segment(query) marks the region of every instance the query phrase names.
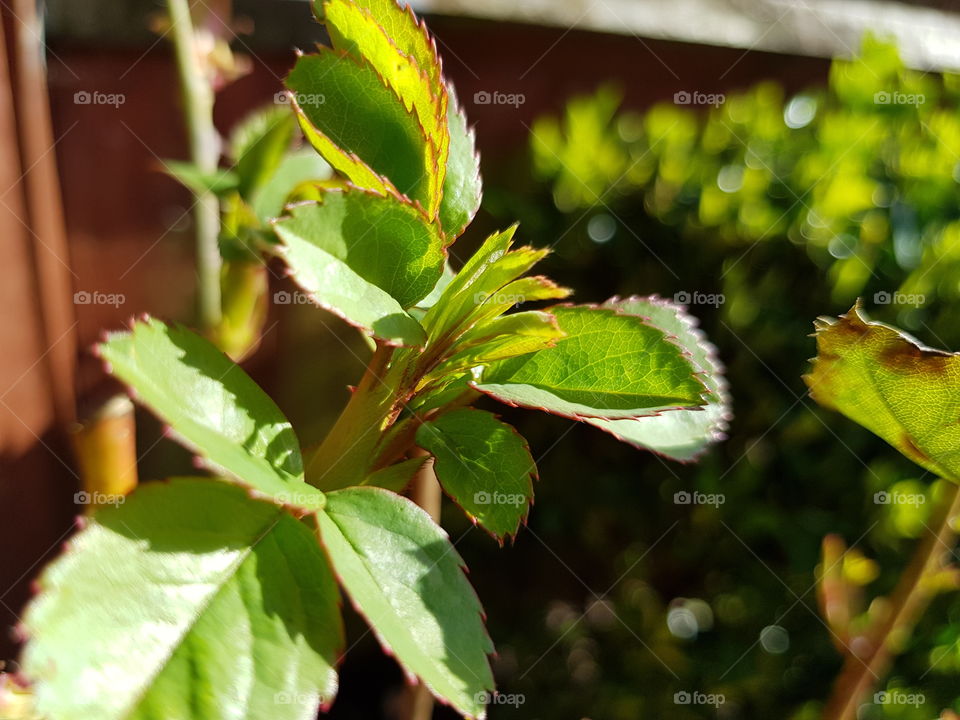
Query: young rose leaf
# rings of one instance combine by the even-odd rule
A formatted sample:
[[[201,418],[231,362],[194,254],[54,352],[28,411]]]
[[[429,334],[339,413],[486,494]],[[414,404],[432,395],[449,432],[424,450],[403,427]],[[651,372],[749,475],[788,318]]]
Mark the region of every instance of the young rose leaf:
[[[557,324],[555,317],[549,313],[538,311],[528,311],[509,314],[480,324],[462,336],[457,344],[457,351],[434,372],[437,376],[475,366],[530,353],[553,346],[563,335]]]
[[[345,161],[344,157],[354,156],[373,173],[387,178],[398,191],[428,209],[439,192],[436,158],[415,115],[409,112],[371,65],[348,54],[320,47],[320,53],[300,57],[285,81],[309,126],[304,133],[330,163],[361,188],[370,181],[369,172]],[[342,152],[331,154],[326,142],[315,143],[318,137],[330,140]]]
[[[249,199],[251,193],[264,184],[276,171],[293,142],[296,131],[295,119],[286,107],[274,105],[253,113],[242,121],[232,132],[230,140],[230,154],[235,163],[235,170],[239,178],[239,191],[243,197]]]
[[[582,306],[558,306],[550,310],[565,335],[554,347],[489,365],[475,384],[479,390],[510,405],[529,407],[578,419],[591,418],[622,419],[654,415],[663,411],[701,406],[705,387],[695,374],[696,370],[679,346],[669,341],[661,330],[647,324],[639,317],[622,314],[610,309]]]
[[[811,373],[804,377],[813,398],[823,406],[840,412],[884,439],[908,458],[941,477],[960,483],[960,355],[927,347],[902,331],[882,323],[870,321],[859,304],[838,319],[820,318],[816,324],[817,353]]]
[[[440,191],[446,169],[450,138],[447,126],[447,95],[444,85],[434,86],[430,78],[419,66],[414,58],[400,50],[374,16],[351,0],[328,0],[325,5],[325,22],[336,50],[348,52],[359,60],[365,60],[392,90],[407,111],[415,116],[424,133],[431,164],[437,177],[433,186],[434,194],[424,203],[428,218],[435,219],[440,203]]]
[[[308,243],[346,266],[360,277],[384,290],[403,308],[412,307],[430,293],[442,275],[445,259],[441,238],[434,227],[424,222],[422,217],[414,208],[395,199],[356,189],[344,191],[333,190],[323,193],[321,202],[297,204],[289,209],[290,217],[276,223],[278,233],[288,248],[299,243]],[[291,262],[294,277],[298,276],[302,268]],[[321,288],[316,291],[322,300],[324,292]]]
[[[303,483],[303,466],[298,440],[290,424],[274,403],[248,375],[210,342],[180,325],[169,326],[158,320],[148,318],[135,323],[131,331],[111,333],[97,348],[113,375],[130,386],[136,398],[168,424],[179,439],[200,456],[215,471],[224,473],[257,493],[280,502],[277,497],[293,491],[300,491],[307,510],[323,506],[323,495]]]
[[[722,366],[716,356],[716,350],[697,327],[696,320],[681,306],[655,296],[647,298],[612,299],[603,305],[627,314],[641,316],[649,320],[651,324],[664,331],[676,342],[684,348],[702,373],[700,376],[710,393],[704,408],[676,410],[649,417],[621,420],[591,418],[586,421],[639,448],[649,450],[679,461],[695,460],[711,443],[722,439],[730,416],[730,401]]]
[[[458,104],[452,87],[448,87],[447,121],[449,132],[449,148],[440,209],[440,222],[447,236],[451,242],[462,234],[478,211],[482,198],[482,186],[479,157],[475,145],[475,136],[473,130],[468,128],[466,118]]]
[[[433,40],[423,23],[418,21],[409,6],[400,4],[394,0],[352,0],[354,4],[368,12],[400,51],[414,59],[421,71],[429,77],[433,88],[439,88],[441,81],[441,63]],[[321,23],[328,23],[325,5],[329,4],[328,0],[313,0],[314,12]]]
[[[317,513],[320,536],[336,573],[355,606],[364,615],[387,651],[393,654],[410,675],[419,677],[433,694],[469,718],[485,717],[484,697],[493,690],[493,680],[487,656],[494,650],[483,625],[481,606],[465,576],[463,562],[446,535],[423,510],[410,501],[381,488],[359,487],[330,492],[325,510]]]
[[[286,154],[274,171],[250,195],[250,204],[259,221],[266,223],[280,216],[292,193],[304,183],[325,181],[332,175],[331,169],[325,160],[309,147]]]
[[[23,658],[23,670],[36,684],[40,712],[57,720],[150,720],[154,718],[269,718],[296,720],[315,717],[320,706],[329,706],[337,689],[336,662],[344,643],[336,582],[311,530],[277,507],[250,499],[241,489],[211,480],[193,478],[143,485],[120,506],[101,510],[39,579],[40,592],[26,611],[24,623],[29,639]]]
[[[500,421],[490,412],[463,407],[445,414],[421,426],[417,433],[417,444],[435,457],[434,471],[444,490],[473,518],[500,540],[509,535],[515,535],[521,522],[525,521],[533,495],[532,479],[536,477],[536,467],[526,442],[511,426]]]

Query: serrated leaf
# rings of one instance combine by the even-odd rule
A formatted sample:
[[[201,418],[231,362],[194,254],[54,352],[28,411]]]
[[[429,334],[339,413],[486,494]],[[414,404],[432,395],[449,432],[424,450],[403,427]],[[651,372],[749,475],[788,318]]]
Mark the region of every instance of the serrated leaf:
[[[332,173],[330,165],[311,148],[305,148],[286,154],[272,174],[263,181],[252,194],[250,201],[251,207],[261,222],[265,223],[280,216],[291,196],[301,184],[309,182],[320,182],[328,179]]]
[[[482,623],[482,609],[464,574],[464,564],[442,529],[420,508],[408,500],[380,488],[360,487],[330,492],[325,511],[317,513],[321,539],[331,559],[334,569],[355,606],[367,619],[387,651],[392,653],[409,673],[420,678],[433,694],[469,718],[485,717],[483,697],[493,689],[493,680],[487,656],[493,649]]]
[[[490,365],[475,384],[479,390],[508,404],[534,408],[578,419],[593,417],[612,419],[636,418],[674,409],[700,406],[705,388],[694,374],[696,370],[679,346],[669,341],[662,331],[645,323],[639,317],[620,314],[612,310],[585,306],[560,306],[550,309],[566,337],[558,341],[555,347]]]
[[[695,460],[711,443],[722,439],[730,414],[730,401],[722,366],[717,359],[716,350],[697,327],[696,320],[686,312],[684,307],[654,296],[647,298],[612,299],[603,305],[628,314],[642,316],[669,335],[686,350],[700,371],[702,380],[711,394],[707,398],[707,404],[701,409],[671,411],[655,416],[624,420],[587,419],[589,423],[639,448],[653,451],[679,461]]]
[[[368,11],[374,18],[394,44],[405,54],[415,59],[421,71],[427,74],[435,86],[439,86],[441,82],[441,64],[433,41],[424,24],[418,22],[409,6],[402,7],[394,0],[353,0],[354,4]],[[324,7],[326,0],[313,0],[315,14],[321,23],[326,23],[327,19]]]
[[[521,522],[525,521],[533,495],[532,479],[536,477],[536,467],[526,442],[510,425],[502,422],[489,412],[470,408],[462,408],[444,414],[420,427],[416,435],[418,445],[432,454],[435,459],[434,470],[443,488],[467,513],[500,540],[509,535],[515,535]]]
[[[111,333],[98,347],[100,355],[108,364],[110,373],[130,386],[136,398],[166,422],[183,442],[202,457],[209,465],[269,499],[296,489],[303,492],[306,510],[322,507],[323,495],[303,482],[303,466],[298,440],[290,424],[273,402],[245,372],[210,342],[180,325],[169,326],[156,319],[149,318],[135,323],[131,331]]]
[[[310,529],[272,505],[251,500],[242,490],[214,481],[194,478],[144,485],[119,506],[102,510],[71,542],[69,550],[40,576],[40,593],[25,612],[25,627],[30,637],[23,659],[24,670],[36,683],[40,711],[57,720],[145,720],[181,718],[212,720],[307,720],[332,701],[337,688],[335,664],[344,642],[336,583]]]
[[[960,355],[927,347],[909,335],[891,326],[869,320],[859,304],[838,319],[821,318],[816,324],[817,355],[811,373],[804,377],[814,399],[822,405],[840,412],[882,438],[914,462],[941,477],[960,483]]]
[[[526,354],[551,347],[563,336],[554,316],[541,310],[514,313],[482,323],[463,335],[456,345],[457,351],[435,371],[439,375],[482,364]]]
[[[428,209],[439,191],[435,158],[429,148],[424,132],[415,116],[404,108],[403,104],[369,64],[346,53],[321,48],[319,53],[300,57],[287,79],[287,87],[293,92],[298,108],[314,130],[305,132],[308,138],[334,167],[345,173],[353,183],[363,188],[370,181],[369,172],[343,160],[352,154],[377,175],[387,178],[398,191]],[[327,143],[316,143],[318,133],[338,147],[342,153],[331,155]]]
[[[475,136],[473,130],[468,128],[466,118],[456,99],[452,87],[448,87],[447,123],[449,130],[449,147],[440,208],[440,222],[451,242],[460,236],[473,219],[480,206],[482,198],[482,185],[479,156],[475,146]]]
[[[278,169],[293,141],[296,131],[295,119],[287,107],[274,105],[254,112],[245,118],[232,132],[230,142],[230,153],[235,163],[235,170],[239,178],[238,190],[245,199],[249,200],[251,193],[264,184]]]
[[[328,0],[325,5],[325,22],[335,49],[349,53],[359,60],[366,61],[392,90],[407,111],[416,117],[426,139],[426,150],[430,156],[428,162],[437,176],[432,186],[433,193],[424,204],[428,218],[434,219],[440,207],[440,193],[446,169],[450,138],[447,126],[447,95],[444,85],[434,86],[430,78],[419,66],[414,58],[401,51],[372,14],[351,0]]]
[[[342,262],[358,275],[388,293],[404,308],[411,307],[430,293],[442,274],[445,260],[441,239],[434,227],[424,222],[422,216],[412,207],[394,199],[355,189],[344,191],[329,191],[323,194],[322,202],[298,204],[290,208],[290,217],[275,224],[278,232],[288,246],[293,242],[307,242]],[[291,263],[295,275],[302,269]]]

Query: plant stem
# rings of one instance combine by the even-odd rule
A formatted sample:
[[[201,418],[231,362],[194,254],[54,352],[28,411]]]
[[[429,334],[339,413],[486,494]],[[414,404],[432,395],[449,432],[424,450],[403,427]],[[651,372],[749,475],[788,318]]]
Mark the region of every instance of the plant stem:
[[[849,652],[842,672],[835,685],[833,693],[824,710],[822,720],[855,720],[858,707],[889,671],[894,657],[899,652],[903,640],[911,631],[936,592],[926,581],[933,574],[943,568],[943,554],[952,550],[958,537],[951,524],[960,512],[960,486],[947,482],[947,489],[934,518],[934,528],[920,545],[893,593],[887,617],[870,629],[865,637],[859,639],[867,641],[869,650],[864,656],[855,656]]]
[[[205,60],[200,56],[188,0],[167,0],[171,26],[171,31],[179,77],[191,161],[201,172],[211,174],[217,171],[220,152],[220,139],[213,122],[214,91],[205,71]],[[198,323],[203,330],[210,331],[218,326],[221,318],[221,300],[220,277],[222,261],[218,243],[220,224],[219,200],[212,192],[206,192],[197,197],[194,212],[196,239],[196,261],[198,277]]]
[[[433,464],[430,460],[417,473],[409,492],[410,499],[422,508],[439,524],[441,511],[442,492],[433,469]],[[433,714],[434,700],[428,688],[422,682],[407,688],[404,720],[430,720]],[[420,457],[430,454],[420,448],[416,448],[411,452],[411,456]]]
[[[395,406],[395,389],[390,387],[387,379],[388,367],[395,348],[384,345],[378,345],[361,381],[354,390],[347,405],[336,422],[319,447],[308,456],[305,471],[307,482],[327,491],[362,483],[373,459],[373,452],[380,440]]]

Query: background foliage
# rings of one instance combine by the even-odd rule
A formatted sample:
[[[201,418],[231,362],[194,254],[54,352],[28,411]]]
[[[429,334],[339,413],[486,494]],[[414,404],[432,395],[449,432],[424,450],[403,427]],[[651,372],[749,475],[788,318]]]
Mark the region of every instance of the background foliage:
[[[567,429],[556,420],[511,418],[530,441],[541,470],[537,505],[515,547],[494,556],[479,533],[470,530],[460,544],[489,613],[501,656],[495,669],[502,692],[524,692],[524,708],[492,708],[491,717],[707,717],[712,708],[674,704],[674,692],[723,693],[727,702],[714,713],[722,717],[815,717],[841,664],[817,611],[813,576],[824,534],[837,531],[866,558],[846,570],[870,597],[890,590],[923,528],[930,508],[931,478],[858,426],[816,407],[800,381],[814,352],[812,321],[817,315],[842,313],[862,294],[873,317],[902,325],[936,347],[960,348],[956,307],[959,132],[956,78],[906,70],[891,45],[867,38],[859,60],[834,62],[828,85],[788,97],[774,81],[747,89],[706,112],[666,103],[642,113],[620,110],[615,88],[571,101],[562,117],[541,119],[533,128],[528,173],[509,167],[488,179],[485,207],[497,223],[519,216],[524,239],[556,249],[545,270],[589,301],[637,287],[701,301],[693,309],[727,365],[736,416],[726,441],[696,466],[678,466],[635,455],[608,439],[589,441],[576,426],[554,447],[551,439]],[[933,604],[886,686],[924,694],[923,706],[869,706],[864,717],[928,718],[957,705],[955,674],[960,664],[960,599],[946,595]],[[874,493],[890,490],[928,494],[928,502],[911,506],[875,503]],[[723,493],[719,506],[674,504],[675,492]]]

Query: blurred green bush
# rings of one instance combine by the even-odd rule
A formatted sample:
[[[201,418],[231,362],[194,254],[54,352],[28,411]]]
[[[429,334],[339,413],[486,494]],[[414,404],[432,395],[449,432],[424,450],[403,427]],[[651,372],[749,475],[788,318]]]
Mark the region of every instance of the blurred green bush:
[[[523,239],[556,249],[548,273],[573,287],[630,294],[641,288],[689,301],[727,364],[736,414],[727,441],[695,466],[679,466],[639,455],[575,426],[554,446],[562,420],[509,417],[531,441],[541,472],[537,506],[516,547],[496,555],[477,533],[467,533],[460,544],[491,617],[500,655],[496,669],[502,693],[524,693],[524,707],[492,707],[491,718],[579,717],[608,720],[644,718],[816,718],[841,664],[817,609],[814,579],[823,536],[834,531],[868,559],[850,563],[850,577],[864,584],[867,598],[890,591],[924,528],[930,504],[883,504],[874,494],[892,490],[933,495],[932,479],[855,424],[815,408],[800,379],[815,348],[809,336],[816,315],[842,313],[862,294],[872,315],[910,329],[931,345],[960,349],[960,83],[956,77],[906,70],[893,46],[866,37],[860,58],[833,62],[827,85],[788,97],[774,81],[757,85],[706,109],[673,103],[638,112],[620,109],[620,95],[612,86],[570,101],[561,117],[543,117],[533,126],[528,162],[488,169],[486,206],[492,226],[520,216]],[[960,599],[947,595],[933,605],[882,687],[923,702],[866,705],[861,718],[931,718],[947,707],[960,708],[955,677],[960,667]],[[722,505],[677,504],[675,492],[722,493]],[[724,696],[719,708],[683,703],[685,693]],[[583,290],[580,301],[603,301]]]

